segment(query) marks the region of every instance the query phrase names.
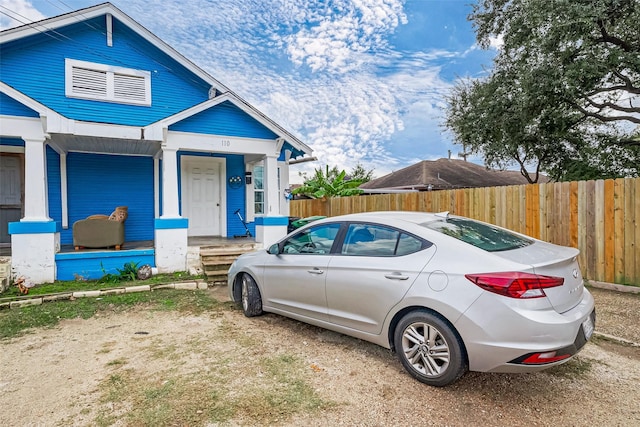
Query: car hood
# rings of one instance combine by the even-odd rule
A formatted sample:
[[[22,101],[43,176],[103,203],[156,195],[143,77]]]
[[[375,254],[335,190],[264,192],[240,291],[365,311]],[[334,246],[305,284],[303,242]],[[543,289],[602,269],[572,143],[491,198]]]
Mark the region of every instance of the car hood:
[[[508,260],[529,266],[535,274],[559,277],[564,278],[564,284],[558,287],[545,289],[545,293],[555,310],[560,313],[566,312],[577,305],[581,301],[584,290],[584,285],[577,259],[579,253],[578,249],[556,245],[540,241],[535,241],[531,245],[518,249],[500,252],[493,252],[493,254]]]

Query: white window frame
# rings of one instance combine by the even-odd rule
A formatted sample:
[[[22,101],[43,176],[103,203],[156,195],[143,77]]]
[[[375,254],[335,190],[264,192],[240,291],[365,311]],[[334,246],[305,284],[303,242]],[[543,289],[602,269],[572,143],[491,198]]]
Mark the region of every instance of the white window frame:
[[[264,162],[259,162],[253,165],[252,180],[253,184],[253,209],[254,215],[265,215],[265,210],[267,202],[265,199],[266,194],[265,191],[265,185],[266,187],[264,172]],[[256,193],[262,193],[262,202],[259,202],[262,204],[263,212],[256,212],[255,208],[257,203],[256,198]],[[257,183],[257,179],[256,169],[262,168],[261,181],[262,179],[262,188],[260,189],[256,188],[255,184]]]
[[[65,61],[65,96],[73,98],[95,100],[125,104],[151,106],[151,73],[148,71],[132,69],[121,67],[76,60],[67,58]],[[73,83],[73,72],[74,68],[80,68],[92,71],[101,72],[106,74],[106,92],[104,96],[81,93],[74,92]],[[145,100],[140,100],[124,97],[119,97],[115,88],[115,75],[127,77],[144,78],[144,90]]]

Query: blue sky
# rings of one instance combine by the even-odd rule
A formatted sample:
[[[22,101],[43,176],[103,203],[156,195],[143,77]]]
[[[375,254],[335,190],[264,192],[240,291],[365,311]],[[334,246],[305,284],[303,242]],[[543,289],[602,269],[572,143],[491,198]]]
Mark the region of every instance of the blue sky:
[[[113,0],[112,3],[313,148],[319,161],[292,167],[291,181],[296,182],[297,172],[327,164],[347,170],[360,163],[380,176],[419,161],[447,157],[449,149],[456,155],[461,150],[442,127],[445,98],[457,77],[481,77],[491,65],[495,50],[484,51],[477,47],[471,25],[466,19],[472,0],[333,0],[315,1],[293,0]],[[99,3],[87,0],[0,0],[0,25],[3,29],[26,22],[54,16]],[[7,18],[7,14],[16,16],[21,22]]]

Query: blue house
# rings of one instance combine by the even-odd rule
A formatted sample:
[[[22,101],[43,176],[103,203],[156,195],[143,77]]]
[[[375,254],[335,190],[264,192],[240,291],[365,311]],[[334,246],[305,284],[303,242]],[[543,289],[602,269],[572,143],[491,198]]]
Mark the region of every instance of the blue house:
[[[245,226],[235,212],[239,210],[256,240],[266,246],[286,234],[288,207],[286,196],[289,160],[311,155],[311,148],[108,2],[49,19],[0,32],[0,245],[10,246],[13,274],[39,283],[83,277],[95,277],[131,261],[151,264],[161,272],[186,271],[188,239],[199,236],[231,237],[245,233]],[[110,215],[118,206],[126,206],[125,242],[121,250],[73,250],[73,224],[95,214]],[[131,242],[149,242],[146,248],[139,248]]]

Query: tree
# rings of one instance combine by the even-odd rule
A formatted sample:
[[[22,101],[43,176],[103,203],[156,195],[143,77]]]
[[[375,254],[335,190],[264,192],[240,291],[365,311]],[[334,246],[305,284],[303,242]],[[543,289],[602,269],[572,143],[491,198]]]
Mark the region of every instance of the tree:
[[[592,170],[601,170],[604,174],[631,175],[639,173],[632,165],[639,163],[638,140],[631,136],[640,123],[640,33],[637,29],[640,21],[640,2],[635,0],[479,0],[469,18],[473,22],[480,45],[487,48],[492,39],[501,37],[505,42],[494,61],[494,68],[485,80],[457,82],[451,96],[445,124],[468,151],[484,154],[486,163],[491,166],[519,165],[526,177],[524,164],[562,179],[573,163],[585,160],[582,152],[589,152],[588,164]],[[611,161],[612,152],[625,161]],[[535,173],[527,179],[536,182]]]
[[[350,180],[358,180],[362,183],[369,182],[373,177],[374,173],[374,169],[366,170],[363,165],[358,162],[355,167],[347,174]]]
[[[358,188],[363,182],[361,179],[347,179],[345,170],[339,171],[335,166],[331,168],[327,165],[324,172],[322,168],[316,168],[312,177],[308,177],[306,173],[301,174],[305,181],[302,186],[297,188],[291,192],[295,195],[300,194],[319,199],[323,198],[351,196],[361,194],[362,190]]]

